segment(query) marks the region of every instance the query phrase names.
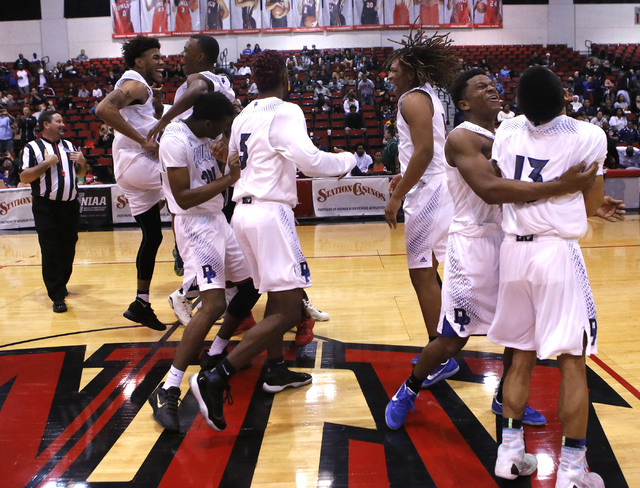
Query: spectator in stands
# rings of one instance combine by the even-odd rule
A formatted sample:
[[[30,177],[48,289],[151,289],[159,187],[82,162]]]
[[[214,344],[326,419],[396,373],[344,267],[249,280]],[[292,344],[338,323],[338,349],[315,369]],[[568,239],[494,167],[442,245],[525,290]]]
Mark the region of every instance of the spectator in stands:
[[[511,71],[508,67],[507,65],[504,65],[500,71],[499,73],[499,77],[501,80],[509,78],[509,80],[512,76]]]
[[[263,51],[262,50],[259,44],[257,43],[256,43],[253,49],[253,54],[258,54]]]
[[[39,118],[42,113],[42,112],[46,111],[47,107],[46,103],[43,101],[35,106],[37,106],[37,111],[33,113],[33,117],[37,120],[39,120]]]
[[[238,70],[234,62],[230,62],[228,69],[228,71],[229,75],[233,77],[237,75]]]
[[[253,54],[253,49],[252,51],[251,44],[249,43],[247,43],[245,48],[242,52],[242,54],[246,54],[250,55]]]
[[[246,76],[251,75],[251,70],[250,66],[246,65],[242,66],[238,69],[237,75],[242,76]]]
[[[504,87],[500,81],[498,74],[496,73],[493,79],[493,82],[496,89],[499,95],[504,95],[505,91]]]
[[[378,117],[384,121],[395,119],[395,107],[388,92],[384,92],[380,103],[378,109]]]
[[[637,82],[633,78],[633,74],[632,70],[625,70],[618,78],[616,86],[616,100],[619,100],[619,95],[623,95],[626,102],[630,105],[630,93],[634,91],[637,87]]]
[[[99,104],[99,100],[94,100],[93,104],[90,109],[89,112],[91,115],[95,115],[96,109],[97,111],[97,107]]]
[[[14,148],[13,145],[14,135],[13,126],[15,122],[15,118],[8,112],[7,107],[3,105],[0,109],[0,154],[13,153]]]
[[[77,95],[80,98],[88,98],[90,95],[90,93],[85,84],[81,84],[80,88]]]
[[[396,135],[396,127],[392,124],[387,124],[384,130],[383,141],[384,148],[382,154],[382,161],[385,167],[390,174],[398,174],[400,169],[399,160],[398,141]]]
[[[290,77],[290,85],[289,83],[291,93],[299,94],[304,92],[304,84],[302,80],[300,80],[299,73],[295,71],[292,77]]]
[[[89,60],[89,58],[86,54],[85,50],[83,49],[81,49],[80,54],[76,57],[76,61],[79,62],[84,62]]]
[[[627,126],[627,119],[621,108],[616,108],[615,113],[609,120],[609,124],[610,128],[619,131],[623,128]]]
[[[314,102],[317,102],[319,94],[323,95],[325,99],[330,99],[331,97],[331,93],[329,89],[325,86],[324,87],[323,81],[319,80],[318,80],[315,87],[313,92],[313,96]]]
[[[341,81],[340,77],[340,73],[336,71],[334,71],[328,84],[328,88],[333,92],[337,92],[341,93],[343,89],[342,81]]]
[[[606,99],[603,103],[599,108],[603,113],[608,118],[614,115],[615,115],[615,110],[611,101],[612,100]]]
[[[45,83],[41,91],[42,96],[46,98],[55,98],[56,94],[52,87]]]
[[[27,59],[26,59],[22,53],[20,53],[14,64],[14,67],[16,70],[21,69],[28,69],[30,64]]]
[[[581,112],[587,117],[589,121],[596,116],[598,111],[595,107],[591,105],[591,101],[587,98],[588,99],[584,99],[582,109],[581,107]]]
[[[636,148],[630,144],[625,147],[617,147],[619,158],[619,166],[625,169],[630,168],[640,168],[640,149]]]
[[[17,80],[18,91],[22,95],[29,95],[29,90],[31,75],[26,68],[20,68],[15,73]]]
[[[54,79],[61,79],[63,75],[64,69],[64,65],[60,62],[58,62],[55,67],[51,70],[50,71],[50,76]]]
[[[10,94],[6,94],[6,97],[3,97],[2,102],[4,104],[8,107],[11,107],[16,105],[16,102],[12,94],[8,93]]]
[[[542,60],[538,52],[534,52],[529,62],[529,66],[537,66],[542,65]]]
[[[101,98],[103,97],[103,93],[102,90],[98,84],[96,84],[93,89],[92,92],[92,97],[97,98]]]
[[[637,93],[632,99],[629,108],[630,113],[634,114],[636,118],[637,121],[640,122],[638,119],[640,112],[640,93]]]
[[[292,53],[290,53],[288,58],[286,60],[286,66],[288,70],[296,70],[300,71],[297,61],[296,56]]]
[[[358,101],[355,97],[355,92],[352,88],[351,90],[349,90],[344,98],[343,107],[345,116],[350,113],[350,106],[354,106],[357,113],[360,109],[360,105]]]
[[[365,149],[364,144],[360,143],[356,145],[356,150],[354,153],[356,160],[356,166],[351,170],[350,176],[362,176],[367,174],[370,168],[373,164],[372,158],[366,153]]]
[[[542,60],[541,64],[546,67],[550,69],[554,67],[555,66],[555,62],[553,60],[551,56],[551,53],[547,52],[544,59]]]
[[[630,104],[627,100],[627,99],[624,94],[619,92],[616,102],[614,104],[614,108],[618,109],[619,108],[623,110],[623,112],[627,112]]]
[[[37,87],[36,89],[35,87],[31,89],[30,96],[27,103],[32,106],[37,106],[45,102],[44,97],[41,96],[38,92]]]
[[[605,133],[607,138],[607,155],[604,163],[605,167],[611,169],[615,169],[619,168],[619,155],[617,149],[617,143],[620,141],[616,138],[612,137],[609,128],[607,120],[603,118],[603,122],[601,127]]]
[[[95,143],[95,148],[111,149],[113,144],[114,136],[112,131],[106,124],[102,124],[99,129],[99,133]]]
[[[595,117],[590,120],[591,123],[600,127],[602,127],[603,123],[607,121],[602,111],[598,110]]]
[[[571,112],[575,112],[577,113],[583,106],[580,100],[579,96],[575,95],[570,103],[571,108]]]
[[[342,58],[342,63],[345,68],[352,68],[354,64],[354,54],[351,48],[347,48],[346,50],[345,48],[344,54]],[[340,63],[340,60],[335,61]]]
[[[485,58],[481,58],[478,64],[478,68],[483,70],[488,73],[491,73],[493,70],[491,66],[492,65],[489,65]]]
[[[357,130],[361,129],[366,132],[366,129],[364,123],[364,119],[362,113],[358,111],[356,111],[356,107],[352,104],[349,108],[349,112],[345,118],[345,133],[348,134],[352,130]]]
[[[388,175],[393,173],[388,171],[383,163],[382,158],[382,152],[378,150],[375,153],[373,159],[373,164],[369,168],[366,174],[375,176],[382,175]]]
[[[239,89],[242,90],[248,90],[251,85],[252,85],[251,78],[251,77],[247,75],[246,77],[242,79],[239,85]]]
[[[314,104],[312,111],[318,113],[327,113],[327,114],[332,112],[332,107],[330,98],[325,97],[323,93],[319,93],[317,99]]]
[[[510,109],[510,104],[506,103],[503,106],[502,110],[497,114],[497,122],[500,123],[505,120],[514,118],[517,115]]]
[[[360,102],[361,106],[370,105],[375,105],[374,89],[375,89],[374,83],[370,80],[368,78],[366,74],[363,74],[361,81],[358,84],[358,90],[360,97]]]
[[[36,134],[37,120],[33,115],[30,107],[28,106],[23,107],[22,115],[18,119],[18,128],[20,131],[22,147],[28,142],[32,141],[36,138]]]
[[[247,91],[247,103],[248,103],[256,98],[258,94],[258,90],[257,85],[254,81],[249,87]]]
[[[618,136],[621,142],[628,144],[638,143],[638,133],[636,125],[633,121],[628,121],[627,126],[622,128],[618,132]]]
[[[64,66],[64,68],[63,77],[68,78],[72,78],[77,76],[77,70],[74,64],[74,60],[69,60]]]

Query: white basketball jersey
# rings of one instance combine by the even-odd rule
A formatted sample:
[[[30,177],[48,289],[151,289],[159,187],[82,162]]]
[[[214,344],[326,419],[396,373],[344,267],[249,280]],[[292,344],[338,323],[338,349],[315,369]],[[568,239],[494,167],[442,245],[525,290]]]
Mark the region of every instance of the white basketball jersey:
[[[162,178],[162,185],[170,212],[177,215],[184,215],[221,212],[224,203],[224,199],[221,193],[208,201],[185,210],[177,204],[171,190],[167,174],[167,168],[177,168],[186,167],[190,174],[190,189],[201,187],[223,176],[215,159],[209,151],[213,139],[196,137],[186,124],[182,121],[177,121],[169,124],[165,130],[160,141],[160,148],[159,152]]]
[[[545,124],[536,127],[522,115],[512,119],[503,121],[497,130],[493,147],[492,158],[497,161],[504,178],[517,179],[525,181],[551,181],[557,179],[569,168],[583,161],[589,164],[595,162],[599,163],[598,175],[603,174],[603,164],[607,150],[605,133],[599,127],[562,115]],[[560,237],[566,239],[580,239],[587,231],[587,220],[584,199],[581,191],[572,194],[521,204],[503,204],[503,229],[505,233],[517,235],[547,235]]]
[[[159,122],[155,117],[155,110],[153,106],[153,91],[143,77],[137,72],[133,70],[127,70],[114,86],[117,90],[125,81],[132,80],[139,82],[145,85],[147,89],[148,97],[144,104],[135,104],[126,106],[119,111],[122,116],[141,136],[146,137],[149,131]],[[145,152],[138,143],[115,130],[112,152],[114,161],[114,173],[117,180],[124,171],[135,159],[136,157]]]
[[[213,86],[213,91],[222,93],[232,102],[237,99],[228,79],[224,76],[214,74],[210,71],[203,71],[198,73],[210,81]],[[185,81],[176,91],[174,97],[174,104],[183,96],[187,89],[187,82]],[[186,118],[190,116],[194,109],[190,108],[189,109],[175,117],[175,119],[180,118]]]
[[[233,200],[237,202],[248,196],[261,200],[286,204],[293,208],[297,203],[296,176],[296,166],[308,176],[334,176],[348,173],[356,164],[353,153],[328,153],[319,150],[309,138],[304,116],[301,107],[274,97],[254,100],[235,118],[232,127],[229,149],[229,155],[239,154],[242,170],[241,177],[235,184]]]
[[[397,120],[397,124],[399,144],[399,157],[401,173],[403,176],[414,152],[414,145],[411,139],[410,129],[402,115],[402,107],[403,99],[410,93],[418,90],[427,93],[431,99],[433,105],[434,113],[432,118],[433,130],[433,140],[434,148],[433,157],[421,180],[426,181],[430,175],[445,173],[445,164],[444,147],[446,135],[445,122],[445,113],[441,102],[436,92],[430,84],[427,83],[420,87],[417,87],[403,94],[398,101]]]
[[[478,237],[501,234],[501,227],[502,215],[500,205],[488,205],[474,192],[461,175],[457,168],[446,164],[447,184],[454,203],[454,215],[448,233],[458,233],[470,237]],[[465,121],[453,130],[467,130],[478,134],[490,140],[494,140],[494,134],[486,129],[470,122]]]

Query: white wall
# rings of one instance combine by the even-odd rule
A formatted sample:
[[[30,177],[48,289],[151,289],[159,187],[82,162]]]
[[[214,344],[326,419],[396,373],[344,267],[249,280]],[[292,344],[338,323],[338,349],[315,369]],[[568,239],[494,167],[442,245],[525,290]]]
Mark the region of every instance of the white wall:
[[[504,7],[504,27],[500,29],[456,29],[450,32],[455,44],[462,45],[495,44],[540,44],[565,43],[579,50],[585,50],[585,40],[606,43],[632,43],[640,41],[640,27],[633,24],[634,4],[586,5],[574,5],[565,0],[550,0],[550,5],[521,5]],[[49,55],[52,61],[64,61],[69,57],[74,57],[83,49],[92,57],[119,57],[121,41],[111,40],[111,19],[107,17],[79,19],[63,19],[58,9],[43,8],[43,21],[0,22],[3,41],[0,45],[0,60],[14,61],[20,51],[28,58],[34,51],[41,55]],[[230,35],[217,37],[222,49],[228,49],[228,60],[235,60],[247,43],[259,43],[262,48],[281,49],[296,49],[314,44],[319,48],[354,46],[385,46],[394,45],[389,39],[399,41],[406,32],[394,30],[378,31],[326,32],[310,34],[282,34]],[[165,54],[179,54],[186,38],[161,38],[162,50]]]

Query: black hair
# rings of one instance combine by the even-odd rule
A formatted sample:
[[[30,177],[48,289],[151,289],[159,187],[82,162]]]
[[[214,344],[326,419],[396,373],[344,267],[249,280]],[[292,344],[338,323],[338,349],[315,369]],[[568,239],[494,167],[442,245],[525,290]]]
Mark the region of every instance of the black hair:
[[[41,130],[44,128],[44,123],[46,122],[50,123],[52,121],[53,115],[57,114],[58,112],[54,110],[43,110],[38,119],[38,124]]]
[[[455,108],[459,109],[458,105],[460,101],[464,98],[464,93],[468,85],[469,80],[476,76],[482,75],[486,75],[486,72],[484,70],[477,68],[473,68],[464,71],[455,79],[450,88],[449,91],[451,97]]]
[[[129,69],[133,69],[135,66],[135,60],[143,55],[147,51],[151,49],[160,49],[160,43],[157,39],[139,35],[134,38],[124,43],[122,47],[122,52],[125,64]]]
[[[193,112],[190,118],[194,120],[218,120],[223,118],[235,116],[235,110],[231,101],[226,96],[219,92],[210,92],[200,97],[193,107]]]
[[[524,115],[535,125],[539,125],[550,121],[561,113],[565,106],[564,91],[560,78],[548,69],[540,66],[534,66],[526,69],[522,74],[519,81],[517,89],[517,102],[518,106]]]
[[[220,52],[219,45],[216,39],[210,36],[202,34],[196,34],[191,36],[191,38],[196,40],[201,50],[210,64],[215,64],[217,61]]]

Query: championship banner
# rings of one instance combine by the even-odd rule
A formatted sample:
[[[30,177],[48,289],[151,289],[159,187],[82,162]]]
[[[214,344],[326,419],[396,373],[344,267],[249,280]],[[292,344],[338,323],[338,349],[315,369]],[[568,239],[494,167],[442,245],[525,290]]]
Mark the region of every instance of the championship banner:
[[[3,189],[0,193],[0,229],[8,229],[31,228],[35,227],[32,209],[32,201],[31,188],[19,188],[15,189]]]
[[[111,211],[113,224],[130,223],[135,223],[135,220],[131,214],[131,213],[128,201],[121,188],[117,185],[111,185]],[[172,220],[171,214],[169,213],[167,205],[164,205],[161,211],[161,222],[171,222]]]
[[[329,179],[312,179],[312,195],[315,217],[340,216],[377,215],[384,215],[385,208],[389,198],[389,193],[388,189],[389,179],[385,177],[375,177],[353,178],[347,177],[341,180]]]

